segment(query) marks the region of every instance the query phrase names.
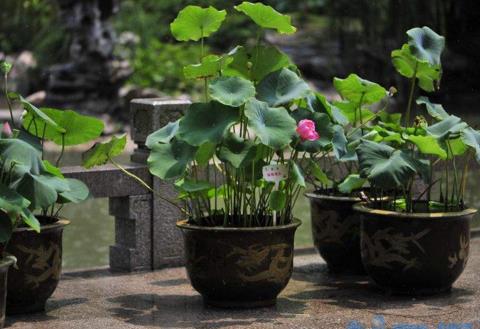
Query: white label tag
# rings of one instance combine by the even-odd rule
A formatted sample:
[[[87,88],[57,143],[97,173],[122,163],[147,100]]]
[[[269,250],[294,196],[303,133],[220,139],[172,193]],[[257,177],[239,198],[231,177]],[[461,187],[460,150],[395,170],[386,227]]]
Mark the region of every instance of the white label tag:
[[[264,166],[262,171],[264,179],[269,182],[273,182],[277,185],[280,181],[287,179],[288,175],[288,170],[286,166],[284,165],[266,165],[268,166]]]

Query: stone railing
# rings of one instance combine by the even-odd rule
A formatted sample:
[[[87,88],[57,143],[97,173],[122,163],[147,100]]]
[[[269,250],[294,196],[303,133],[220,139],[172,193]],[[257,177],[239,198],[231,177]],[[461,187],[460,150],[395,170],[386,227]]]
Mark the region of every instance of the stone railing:
[[[129,177],[113,166],[106,165],[90,170],[86,170],[81,167],[64,167],[63,171],[66,177],[77,178],[84,182],[90,189],[92,195],[96,198],[109,198],[109,213],[115,217],[115,245],[110,247],[110,269],[120,271],[152,270],[164,267],[178,266],[183,264],[183,240],[180,232],[175,226],[175,222],[183,216],[177,208],[160,199]],[[144,180],[164,197],[173,200],[176,192],[171,184],[154,177],[150,174],[146,165],[148,150],[145,146],[145,141],[148,135],[171,121],[175,121],[185,110],[191,104],[186,101],[165,101],[157,99],[136,99],[131,102],[131,136],[137,147],[131,157],[131,162],[124,167]]]

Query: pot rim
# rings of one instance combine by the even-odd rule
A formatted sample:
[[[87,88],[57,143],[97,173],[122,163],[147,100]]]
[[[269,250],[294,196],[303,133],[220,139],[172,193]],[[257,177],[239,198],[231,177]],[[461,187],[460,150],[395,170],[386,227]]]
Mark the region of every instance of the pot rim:
[[[40,234],[44,231],[66,226],[70,224],[70,221],[62,218],[53,217],[49,216],[44,216],[47,217],[53,218],[57,219],[57,221],[53,223],[40,226]],[[20,228],[15,228],[13,232],[16,233],[16,232],[35,231],[30,227],[18,227]]]
[[[461,217],[475,214],[478,210],[474,208],[467,208],[461,211],[449,212],[436,212],[428,213],[424,212],[420,213],[406,213],[389,210],[386,210],[371,208],[367,206],[367,202],[359,202],[352,206],[354,210],[362,213],[371,214],[382,216],[386,216],[398,218],[409,219],[436,219],[448,217],[451,218]]]
[[[284,230],[289,229],[295,228],[299,227],[302,223],[299,219],[293,217],[293,222],[289,224],[285,225],[272,226],[258,227],[220,227],[222,226],[208,227],[188,224],[186,219],[177,221],[176,226],[181,229],[189,230],[204,231],[209,231],[232,232],[251,232]]]
[[[325,194],[321,194],[313,192],[306,192],[308,193],[304,193],[304,196],[310,199],[331,200],[339,201],[354,202],[360,202],[362,198],[355,196],[334,196]]]

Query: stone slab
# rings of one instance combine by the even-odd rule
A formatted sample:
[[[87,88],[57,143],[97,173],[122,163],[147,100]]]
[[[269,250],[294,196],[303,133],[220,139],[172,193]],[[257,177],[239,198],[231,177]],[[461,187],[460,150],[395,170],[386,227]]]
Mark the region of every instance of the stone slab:
[[[480,239],[474,239],[471,245],[472,254],[465,272],[455,285],[451,293],[433,297],[412,298],[386,295],[362,277],[329,276],[326,270],[326,266],[315,253],[295,257],[295,268],[291,282],[280,296],[276,307],[248,310],[223,310],[203,306],[201,298],[190,286],[184,268],[173,268],[152,272],[123,275],[112,275],[105,269],[91,271],[66,273],[52,299],[48,302],[46,314],[11,317],[7,318],[7,326],[12,329],[127,328],[243,328],[308,329],[312,328],[331,329],[476,329],[480,327]]]
[[[88,186],[93,197],[97,198],[108,197],[120,197],[134,195],[144,195],[150,192],[132,178],[126,175],[113,165],[108,164],[87,170],[79,166],[66,167],[62,168],[62,172],[66,177],[78,179],[82,181]],[[124,168],[143,179],[147,184],[152,185],[152,178],[145,164],[129,163],[127,164],[123,164]]]

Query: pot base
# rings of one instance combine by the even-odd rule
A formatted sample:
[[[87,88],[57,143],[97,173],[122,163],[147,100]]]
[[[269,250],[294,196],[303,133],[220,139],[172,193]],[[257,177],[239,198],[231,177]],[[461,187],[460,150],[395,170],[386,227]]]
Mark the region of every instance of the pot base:
[[[8,315],[12,315],[27,314],[44,312],[45,310],[46,302],[42,302],[40,303],[25,305],[13,305],[7,304],[6,313]]]
[[[230,308],[249,309],[254,308],[271,307],[276,305],[277,298],[265,300],[242,301],[220,300],[208,299],[210,298],[203,298],[205,304],[211,306],[219,308]]]

